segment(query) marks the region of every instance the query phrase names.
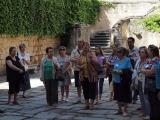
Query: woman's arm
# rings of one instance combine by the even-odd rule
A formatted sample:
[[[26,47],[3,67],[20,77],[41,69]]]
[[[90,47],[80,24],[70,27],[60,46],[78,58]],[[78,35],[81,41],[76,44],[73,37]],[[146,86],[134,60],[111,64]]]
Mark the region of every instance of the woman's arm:
[[[9,67],[13,70],[21,73],[24,71],[20,69],[14,65],[12,63],[10,60],[7,60],[6,63],[8,66]]]
[[[30,65],[31,64],[29,60],[27,60],[23,59],[24,62],[28,65]]]
[[[153,67],[150,69],[148,69],[142,68],[141,71],[143,73],[146,75],[151,75],[155,73],[155,68]]]

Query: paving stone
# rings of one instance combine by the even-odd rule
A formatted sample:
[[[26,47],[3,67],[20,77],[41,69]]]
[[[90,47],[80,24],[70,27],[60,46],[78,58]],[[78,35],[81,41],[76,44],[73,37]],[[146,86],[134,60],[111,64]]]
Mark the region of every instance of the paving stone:
[[[77,117],[73,119],[76,120],[106,120],[106,118],[100,118],[88,117]]]
[[[75,117],[72,115],[62,115],[60,116],[59,116],[55,119],[60,120],[71,120]]]
[[[59,114],[51,112],[42,112],[34,116],[35,118],[48,119],[52,119],[57,118],[55,117],[59,115]]]
[[[82,99],[82,103],[78,104],[74,103],[77,101],[77,94],[76,89],[73,84],[72,84],[70,92],[69,102],[65,102],[63,103],[59,102],[57,105],[51,106],[47,106],[46,101],[46,95],[45,90],[43,86],[39,86],[36,88],[32,88],[31,90],[27,91],[27,95],[31,97],[29,97],[24,99],[24,98],[19,97],[19,101],[20,105],[6,105],[5,106],[4,101],[7,101],[7,91],[9,90],[0,90],[0,102],[3,101],[3,102],[4,103],[0,103],[0,109],[4,110],[5,112],[4,114],[0,114],[0,120],[138,120],[142,119],[138,116],[140,116],[140,112],[135,110],[140,106],[140,104],[138,100],[138,104],[131,104],[128,106],[128,110],[130,115],[129,117],[125,117],[118,115],[114,115],[115,111],[117,111],[117,105],[115,101],[110,102],[108,99],[110,94],[108,88],[108,84],[105,80],[105,86],[107,86],[107,87],[104,87],[104,93],[101,100],[98,105],[95,105],[94,110],[84,110],[84,99]],[[41,84],[41,82],[37,80],[36,84]],[[59,93],[59,99],[60,97],[60,91]],[[31,83],[32,85],[32,80]]]
[[[0,120],[20,120],[25,119],[25,117],[19,116],[3,116],[5,117],[1,117]]]

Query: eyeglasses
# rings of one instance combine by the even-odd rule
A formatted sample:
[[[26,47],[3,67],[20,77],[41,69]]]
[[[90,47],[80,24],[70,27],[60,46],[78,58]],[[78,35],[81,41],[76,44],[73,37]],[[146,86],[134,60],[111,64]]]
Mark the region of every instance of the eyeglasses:
[[[63,48],[61,49],[60,50],[60,51],[64,51],[67,50]]]
[[[49,50],[51,51],[47,51],[51,53],[54,51]]]

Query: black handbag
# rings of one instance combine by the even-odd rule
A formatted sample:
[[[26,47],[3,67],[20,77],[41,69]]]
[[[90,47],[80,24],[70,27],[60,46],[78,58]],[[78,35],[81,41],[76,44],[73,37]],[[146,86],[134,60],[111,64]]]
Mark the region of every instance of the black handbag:
[[[64,81],[65,77],[64,76],[64,72],[63,74],[62,70],[57,70],[55,75],[55,79],[58,81]]]
[[[103,72],[103,67],[98,63],[92,63],[92,64],[97,72],[98,74],[98,75],[103,73],[104,71]]]
[[[150,91],[151,92],[155,92],[156,90],[156,84],[155,77],[146,77],[144,90],[146,94],[147,93]]]

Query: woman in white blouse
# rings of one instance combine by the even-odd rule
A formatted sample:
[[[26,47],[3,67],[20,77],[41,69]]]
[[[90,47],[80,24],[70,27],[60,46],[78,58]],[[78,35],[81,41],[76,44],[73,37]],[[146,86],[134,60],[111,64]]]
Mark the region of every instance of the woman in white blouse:
[[[31,89],[30,80],[29,74],[28,71],[28,65],[30,65],[30,55],[25,51],[26,47],[24,43],[21,43],[19,46],[19,52],[17,54],[21,62],[22,62],[25,69],[25,73],[22,80],[21,81],[20,86],[20,90],[23,91],[23,98],[27,97],[25,95],[25,91]]]

